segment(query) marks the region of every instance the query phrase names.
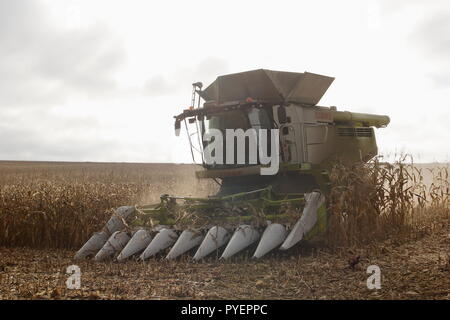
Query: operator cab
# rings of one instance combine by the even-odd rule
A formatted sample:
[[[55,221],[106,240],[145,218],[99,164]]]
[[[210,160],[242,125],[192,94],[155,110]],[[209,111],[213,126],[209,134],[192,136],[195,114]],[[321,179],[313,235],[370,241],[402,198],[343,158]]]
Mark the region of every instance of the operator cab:
[[[216,163],[210,164],[204,163],[204,167],[208,169],[214,169],[237,168],[259,164],[259,153],[257,156],[256,163],[251,163],[251,157],[249,153],[251,149],[250,145],[251,141],[249,135],[245,139],[245,148],[244,163],[240,163],[238,158],[239,152],[238,148],[239,140],[236,135],[230,135],[230,130],[235,132],[240,129],[245,133],[250,129],[254,129],[256,139],[253,143],[259,144],[259,137],[260,129],[270,130],[276,127],[270,107],[258,107],[254,106],[249,108],[222,112],[203,117],[200,122],[202,137],[211,135],[213,130],[217,130],[222,133],[223,141],[223,156],[222,163]],[[209,141],[203,140],[203,150],[207,149],[208,144],[213,143],[214,138]],[[270,150],[270,139],[266,139],[267,145],[266,150]],[[233,155],[227,159],[227,153],[231,151]],[[235,150],[227,150],[227,146],[231,147]],[[233,141],[228,141],[228,139],[233,139]]]

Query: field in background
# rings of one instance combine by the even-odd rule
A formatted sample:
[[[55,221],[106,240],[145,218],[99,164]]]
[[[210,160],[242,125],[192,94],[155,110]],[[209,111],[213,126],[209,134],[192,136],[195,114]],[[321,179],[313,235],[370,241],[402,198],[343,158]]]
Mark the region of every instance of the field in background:
[[[42,162],[14,162],[2,161],[0,165],[0,231],[0,246],[26,246],[38,248],[79,248],[93,232],[100,230],[111,214],[111,209],[124,205],[159,203],[159,196],[166,193],[190,196],[209,195],[217,189],[216,183],[197,180],[194,173],[199,167],[194,165],[174,164],[88,163]]]
[[[194,174],[200,167],[195,165],[183,164],[86,163],[54,162],[18,162],[0,161],[0,231],[0,246],[26,246],[36,248],[50,248],[79,249],[92,233],[100,230],[111,215],[113,208],[124,205],[146,204],[157,203],[161,194],[192,196],[214,195],[218,188],[216,182],[196,179]],[[446,189],[448,200],[448,176],[443,178],[447,181],[437,181],[436,174],[448,174],[448,166],[426,164],[421,164],[412,169],[405,166],[407,170],[412,171],[415,180],[395,168],[375,167],[376,172],[351,168],[339,168],[339,178],[335,179],[339,184],[333,197],[334,215],[340,219],[333,221],[334,225],[332,243],[339,245],[351,245],[359,242],[358,238],[363,234],[381,241],[388,226],[401,227],[404,223],[403,211],[408,210],[413,197],[420,200],[422,196],[430,198],[430,186],[435,183],[440,191]],[[407,191],[403,184],[412,182],[415,188]],[[379,208],[385,209],[388,220],[379,212]],[[390,191],[381,196],[383,186]],[[372,231],[377,231],[378,235],[372,235]],[[372,225],[376,226],[379,230],[373,230]],[[361,176],[366,176],[366,180],[361,180]]]
[[[65,268],[72,263],[71,256],[93,232],[100,230],[111,214],[111,209],[122,205],[158,202],[160,195],[165,193],[197,196],[214,194],[218,186],[213,182],[199,181],[194,176],[196,165],[155,164],[18,162],[2,161],[0,168],[0,298],[244,298],[427,298],[450,299],[448,249],[450,245],[448,207],[424,211],[429,218],[411,232],[403,234],[395,231],[372,243],[363,242],[358,238],[347,237],[356,234],[354,227],[360,225],[361,217],[346,212],[347,219],[337,226],[348,228],[332,233],[332,237],[347,235],[341,246],[324,246],[325,242],[299,248],[293,254],[285,255],[276,252],[262,261],[251,261],[245,256],[238,259],[238,264],[212,261],[202,264],[193,264],[186,261],[169,262],[151,261],[145,264],[130,261],[124,264],[107,263],[101,264],[86,261],[79,263],[83,273],[83,290],[65,290]],[[365,283],[367,276],[365,269],[369,264],[379,264],[383,271],[384,289],[376,292],[367,289]],[[434,174],[442,165],[418,164],[424,183],[429,189],[435,179]],[[349,188],[351,201],[357,192],[359,209],[364,207],[364,192]],[[355,270],[348,268],[348,260],[360,255],[361,261]],[[392,194],[393,199],[402,193]]]

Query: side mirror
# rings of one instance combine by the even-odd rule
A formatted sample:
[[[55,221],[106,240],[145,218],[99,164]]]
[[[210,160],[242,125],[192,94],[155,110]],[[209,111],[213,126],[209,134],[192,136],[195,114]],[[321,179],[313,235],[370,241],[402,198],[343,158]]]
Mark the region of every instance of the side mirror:
[[[285,106],[280,105],[277,110],[278,119],[281,125],[287,122],[287,117],[286,110]]]
[[[180,135],[181,125],[180,121],[178,120],[176,120],[175,123],[175,135],[178,136]]]

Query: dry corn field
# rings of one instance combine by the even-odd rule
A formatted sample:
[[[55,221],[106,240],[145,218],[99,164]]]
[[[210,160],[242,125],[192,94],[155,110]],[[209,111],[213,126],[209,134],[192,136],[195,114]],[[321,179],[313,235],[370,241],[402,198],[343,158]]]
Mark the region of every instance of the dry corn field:
[[[218,189],[214,182],[198,181],[194,176],[195,166],[170,164],[55,163],[35,162],[0,162],[0,299],[230,299],[450,299],[450,221],[448,165],[410,164],[405,160],[392,165],[373,162],[363,166],[348,167],[336,165],[332,172],[332,190],[328,204],[331,215],[330,227],[324,236],[286,253],[274,252],[261,261],[253,261],[245,254],[226,262],[211,260],[197,264],[187,260],[114,263],[77,262],[82,271],[82,287],[78,290],[66,289],[66,268],[74,263],[73,254],[89,237],[92,233],[101,229],[116,206],[159,202],[160,194],[191,195],[211,195]],[[378,265],[382,273],[382,289],[369,291],[366,284],[368,265]]]

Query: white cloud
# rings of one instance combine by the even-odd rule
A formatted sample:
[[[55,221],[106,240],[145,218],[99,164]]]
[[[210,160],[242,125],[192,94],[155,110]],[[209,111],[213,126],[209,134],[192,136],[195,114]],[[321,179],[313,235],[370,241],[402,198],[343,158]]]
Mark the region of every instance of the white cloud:
[[[186,137],[176,139],[173,134],[173,116],[190,104],[191,84],[201,80],[206,86],[220,74],[262,68],[299,72],[308,71],[337,77],[321,103],[351,111],[387,114],[393,119],[389,128],[377,130],[380,151],[386,153],[403,148],[406,152],[421,155],[421,161],[448,160],[448,103],[450,96],[450,83],[448,15],[450,8],[448,1],[343,1],[229,1],[220,3],[200,0],[193,5],[185,1],[167,1],[161,2],[135,1],[126,4],[121,1],[19,1],[0,0],[0,134],[0,158],[14,159],[116,161],[191,161]]]

